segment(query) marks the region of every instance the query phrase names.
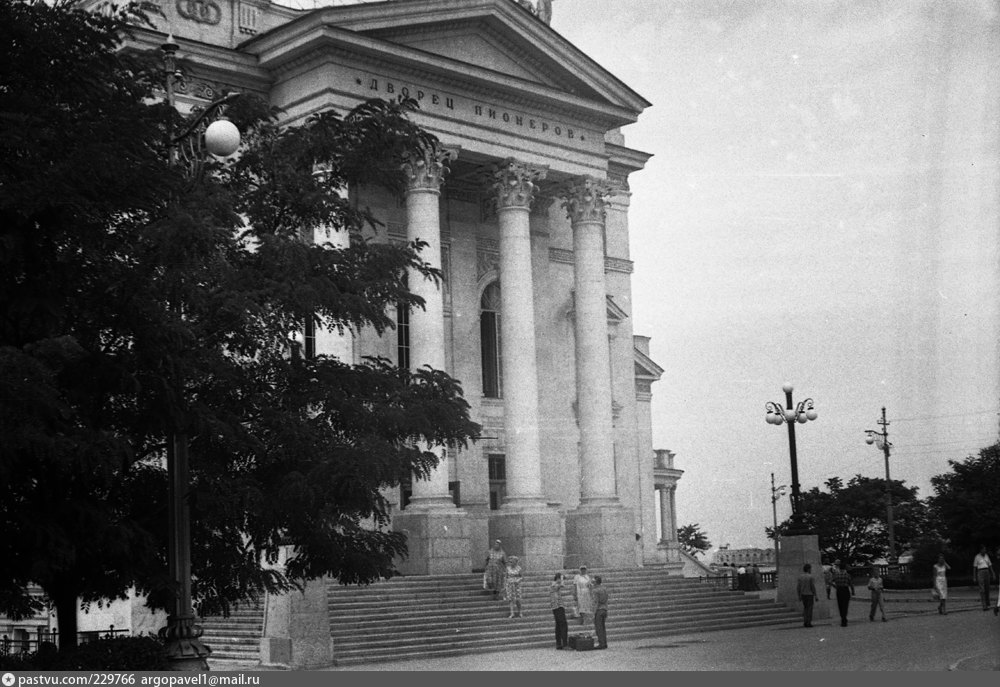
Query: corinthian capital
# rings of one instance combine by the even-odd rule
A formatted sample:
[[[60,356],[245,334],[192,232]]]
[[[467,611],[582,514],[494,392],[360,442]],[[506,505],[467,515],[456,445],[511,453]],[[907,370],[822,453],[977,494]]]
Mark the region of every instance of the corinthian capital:
[[[534,196],[538,189],[537,182],[545,178],[546,169],[531,166],[510,158],[495,167],[492,176],[491,188],[498,210],[509,208],[519,208],[530,209]]]
[[[564,198],[563,207],[567,209],[568,217],[572,223],[592,221],[603,222],[605,217],[605,208],[606,198],[610,193],[610,189],[606,181],[587,176],[576,179],[563,189],[562,196]]]
[[[401,166],[406,178],[406,192],[424,190],[438,192],[448,170],[448,163],[452,156],[451,151],[434,146],[419,149],[415,151],[404,153]]]

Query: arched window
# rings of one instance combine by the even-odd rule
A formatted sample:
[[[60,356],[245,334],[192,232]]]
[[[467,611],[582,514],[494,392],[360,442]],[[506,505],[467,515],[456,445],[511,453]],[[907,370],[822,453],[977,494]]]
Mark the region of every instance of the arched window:
[[[500,313],[500,286],[498,281],[494,281],[486,287],[482,294],[480,308],[481,357],[483,396],[490,398],[501,398],[501,368]]]

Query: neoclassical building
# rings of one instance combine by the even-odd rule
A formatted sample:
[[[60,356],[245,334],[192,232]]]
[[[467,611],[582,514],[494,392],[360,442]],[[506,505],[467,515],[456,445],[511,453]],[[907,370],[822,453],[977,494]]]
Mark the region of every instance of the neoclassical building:
[[[146,0],[153,28],[138,28],[132,41],[155,49],[171,34],[191,67],[179,92],[179,106],[190,108],[231,90],[259,93],[281,109],[289,126],[329,107],[344,111],[369,98],[413,97],[421,106],[413,119],[441,140],[442,149],[403,162],[409,185],[403,198],[370,189],[351,190],[384,224],[371,238],[378,241],[424,240],[428,246],[423,257],[443,269],[444,285],[413,278],[410,286],[426,299],[427,309],[395,313],[397,329],[381,336],[371,331],[307,333],[307,350],[357,361],[364,355],[380,355],[412,368],[430,364],[460,380],[483,435],[466,450],[446,453],[431,477],[401,485],[391,493],[393,528],[407,533],[410,556],[398,564],[408,574],[467,572],[483,566],[489,542],[497,537],[532,570],[679,563],[672,495],[681,473],[664,454],[654,452],[651,437],[651,386],[664,371],[649,358],[648,339],[633,333],[629,228],[629,175],[641,170],[650,155],[627,147],[619,128],[635,121],[649,103],[550,28],[551,3],[504,0],[402,0],[345,4],[300,11],[261,0]],[[337,232],[317,232],[317,241],[340,241]]]

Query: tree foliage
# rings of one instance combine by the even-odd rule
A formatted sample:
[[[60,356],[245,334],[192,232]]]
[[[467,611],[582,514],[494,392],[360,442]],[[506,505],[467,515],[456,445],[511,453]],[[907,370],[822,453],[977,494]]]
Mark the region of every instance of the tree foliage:
[[[962,461],[948,461],[952,471],[932,477],[931,482],[934,493],[927,500],[933,520],[940,534],[949,544],[949,548],[960,553],[970,562],[981,546],[985,544],[992,553],[1000,544],[1000,443],[979,450],[979,456],[970,456]]]
[[[386,312],[394,306],[422,307],[405,283],[408,270],[431,280],[442,276],[419,257],[423,244],[398,245],[370,240],[379,225],[368,211],[349,202],[341,189],[375,184],[398,190],[400,156],[437,144],[406,117],[414,104],[371,101],[342,116],[332,112],[315,115],[299,127],[282,128],[263,104],[244,96],[227,113],[245,134],[240,159],[229,165],[210,163],[205,177],[192,183],[165,155],[167,123],[177,113],[154,100],[156,57],[121,52],[119,39],[137,17],[128,10],[101,15],[80,12],[71,3],[0,0],[0,365],[0,585],[0,611],[19,617],[35,605],[25,591],[29,583],[40,584],[57,606],[63,636],[73,636],[77,600],[110,599],[135,586],[157,607],[166,607],[174,592],[166,573],[166,458],[175,435],[186,436],[190,447],[194,593],[203,614],[325,574],[356,584],[393,574],[393,559],[406,553],[404,535],[388,531],[384,489],[430,470],[439,459],[427,446],[463,447],[478,432],[456,379],[428,367],[412,373],[375,358],[352,365],[331,357],[293,356],[288,335],[312,319],[316,326],[382,332],[393,325]],[[350,234],[348,247],[312,243],[315,230]],[[295,544],[285,568],[274,567],[281,546]]]
[[[695,523],[682,526],[677,530],[678,540],[683,550],[687,553],[691,555],[709,550],[712,545],[707,536],[701,529],[699,524]]]
[[[889,555],[885,480],[855,475],[845,484],[840,477],[829,478],[825,484],[827,492],[815,487],[801,494],[800,505],[803,521],[810,531],[818,535],[820,551],[825,559],[834,560],[839,559],[850,565],[862,564]],[[919,500],[917,487],[906,487],[902,481],[892,480],[891,485],[894,519],[894,532],[897,554],[927,529],[927,514],[925,505]],[[786,520],[777,527],[779,537],[788,531],[790,520]]]

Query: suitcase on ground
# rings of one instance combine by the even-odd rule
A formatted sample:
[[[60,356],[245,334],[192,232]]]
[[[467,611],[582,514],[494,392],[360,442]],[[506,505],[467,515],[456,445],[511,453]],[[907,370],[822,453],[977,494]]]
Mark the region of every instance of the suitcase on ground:
[[[569,646],[576,651],[589,651],[594,649],[594,639],[591,635],[577,634],[569,637]]]

